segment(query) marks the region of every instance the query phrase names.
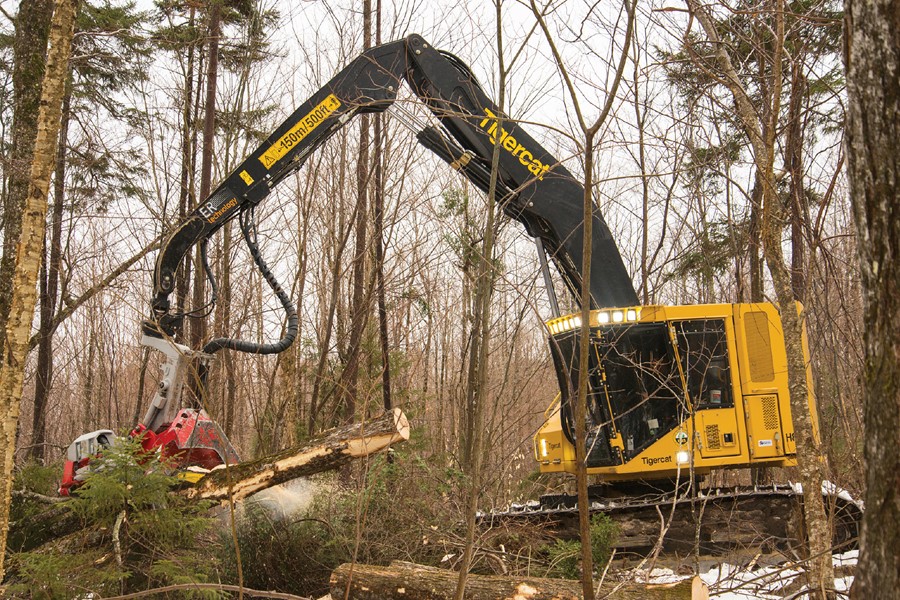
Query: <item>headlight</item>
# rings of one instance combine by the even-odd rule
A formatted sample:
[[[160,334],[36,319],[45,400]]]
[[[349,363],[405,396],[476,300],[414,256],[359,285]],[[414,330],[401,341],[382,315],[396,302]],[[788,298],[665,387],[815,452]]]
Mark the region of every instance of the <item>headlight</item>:
[[[605,312],[599,312],[598,315],[598,322],[601,324],[608,324],[610,321],[610,315],[609,313],[604,311]]]
[[[541,456],[543,457],[547,457],[549,453],[548,450],[548,446],[547,442],[545,438],[541,438],[540,441],[540,446]]]
[[[676,462],[678,465],[687,464],[690,462],[690,455],[689,451],[683,450],[676,453]]]
[[[619,310],[615,311],[613,311],[612,315],[612,319],[614,323],[620,323],[624,321],[624,315],[623,311]]]
[[[569,317],[564,317],[547,323],[547,327],[552,335],[566,332],[571,330],[580,328],[582,324],[581,316],[571,316]]]
[[[626,313],[626,320],[629,321],[636,321],[637,319],[637,311],[634,309],[628,309]]]

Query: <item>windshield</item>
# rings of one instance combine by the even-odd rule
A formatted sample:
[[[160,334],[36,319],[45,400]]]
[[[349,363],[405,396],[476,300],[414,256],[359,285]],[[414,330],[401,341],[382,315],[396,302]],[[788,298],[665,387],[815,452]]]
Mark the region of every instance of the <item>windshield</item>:
[[[684,416],[681,378],[673,356],[666,325],[661,323],[603,327],[595,344],[601,366],[606,378],[606,392],[615,427],[622,437],[626,458],[631,458],[655,441],[665,432],[675,428]]]

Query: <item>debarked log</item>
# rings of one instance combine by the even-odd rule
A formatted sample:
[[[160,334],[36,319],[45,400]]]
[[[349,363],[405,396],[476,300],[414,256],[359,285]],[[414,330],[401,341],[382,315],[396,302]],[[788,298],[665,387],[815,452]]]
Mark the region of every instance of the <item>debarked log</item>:
[[[398,407],[374,419],[329,430],[314,438],[301,447],[291,449],[257,460],[217,469],[201,478],[187,493],[191,498],[225,501],[230,495],[236,502],[265,489],[298,478],[339,468],[353,460],[373,454],[386,449],[394,443],[409,440],[409,422]]]
[[[350,600],[441,600],[453,598],[459,574],[453,571],[394,560],[389,566],[344,563],[333,571],[330,582],[330,594],[332,599],[343,598]],[[469,574],[464,597],[468,600],[581,600],[581,582],[572,580]],[[691,600],[693,587],[696,599],[708,597],[701,581],[693,582],[689,579],[680,582],[661,584],[618,583],[606,580],[596,592],[598,597],[610,596],[617,599],[676,600]]]

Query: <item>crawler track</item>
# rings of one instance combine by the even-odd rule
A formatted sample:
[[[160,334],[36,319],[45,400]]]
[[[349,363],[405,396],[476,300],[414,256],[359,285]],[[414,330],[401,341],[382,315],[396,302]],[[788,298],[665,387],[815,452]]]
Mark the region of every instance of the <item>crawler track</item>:
[[[695,496],[683,494],[662,493],[623,498],[592,498],[590,512],[608,514],[619,526],[618,548],[639,553],[648,551],[657,543],[664,522],[668,527],[662,545],[663,553],[683,555],[693,551],[696,543],[703,555],[721,555],[745,548],[755,548],[764,551],[792,552],[798,550],[805,535],[802,529],[802,494],[789,484],[763,487],[742,487],[703,489]],[[483,526],[541,524],[562,538],[577,538],[578,515],[576,497],[571,495],[551,495],[534,502],[512,505],[504,509],[481,513],[478,519]],[[834,518],[834,545],[846,550],[856,546],[863,506],[845,493],[824,493],[827,505],[832,507]]]

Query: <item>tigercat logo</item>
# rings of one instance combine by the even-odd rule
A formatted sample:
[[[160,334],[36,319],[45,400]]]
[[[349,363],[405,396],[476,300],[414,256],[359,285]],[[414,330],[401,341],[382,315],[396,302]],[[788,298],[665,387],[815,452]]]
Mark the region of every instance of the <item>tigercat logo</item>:
[[[644,464],[651,467],[657,465],[657,464],[670,463],[672,462],[672,456],[664,456],[662,457],[641,457]]]
[[[521,164],[527,167],[529,172],[536,176],[538,180],[543,180],[545,174],[549,171],[550,167],[534,157],[532,153],[523,146],[507,131],[498,125],[499,121],[496,114],[485,107],[484,111],[487,116],[480,122],[480,128],[486,132],[492,144],[496,145],[499,141],[503,149],[511,153],[513,157],[517,158]]]

